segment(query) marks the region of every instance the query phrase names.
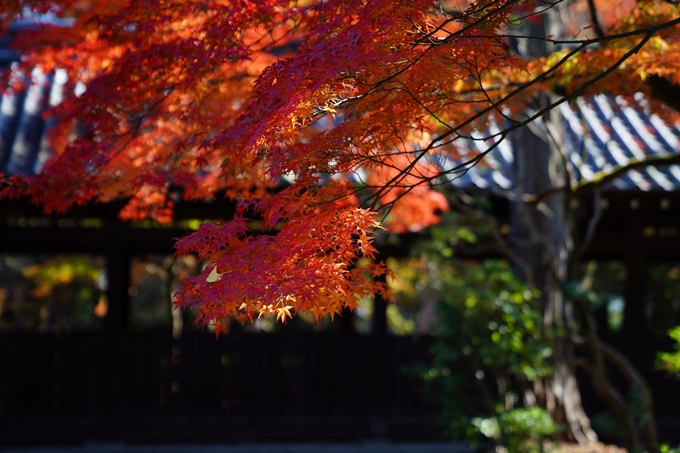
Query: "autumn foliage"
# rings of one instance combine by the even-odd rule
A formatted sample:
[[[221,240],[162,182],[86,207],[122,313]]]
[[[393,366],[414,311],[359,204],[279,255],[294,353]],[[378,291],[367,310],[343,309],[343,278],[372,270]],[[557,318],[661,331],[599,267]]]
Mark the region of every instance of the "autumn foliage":
[[[610,90],[626,96],[650,89],[646,81],[652,75],[680,83],[679,7],[665,1],[613,2],[597,0],[603,33],[594,33],[586,2],[493,0],[435,3],[428,0],[229,1],[181,0],[22,0],[2,3],[0,22],[8,24],[31,11],[73,18],[72,27],[45,25],[19,34],[14,44],[25,56],[20,65],[26,73],[37,64],[46,73],[61,67],[69,74],[63,102],[48,113],[59,118],[51,133],[54,155],[40,174],[28,177],[6,174],[2,190],[3,197],[29,196],[48,211],[66,211],[71,205],[128,198],[123,218],[151,217],[163,222],[172,219],[171,191],[179,188],[186,201],[224,195],[240,203],[232,221],[205,225],[176,244],[178,254],[195,253],[209,264],[203,273],[182,285],[178,304],[198,306],[202,323],[249,319],[270,312],[282,320],[299,310],[308,310],[318,317],[355,307],[358,296],[387,291],[374,277],[388,272],[382,264],[356,265],[361,257],[375,257],[371,239],[381,224],[394,231],[417,230],[437,222],[437,213],[447,209],[446,199],[435,187],[481,161],[486,151],[462,158],[457,145],[462,136],[485,141],[489,151],[512,131],[535,119],[520,116],[523,108],[541,89],[558,95],[547,110],[580,94]],[[522,36],[522,24],[540,21],[541,12],[557,8],[565,25],[563,36]],[[552,55],[531,60],[517,50],[517,41],[546,44]],[[264,231],[249,231],[247,219],[262,218]],[[485,132],[490,121],[506,126],[493,136]],[[18,82],[7,75],[4,89],[17,89]]]

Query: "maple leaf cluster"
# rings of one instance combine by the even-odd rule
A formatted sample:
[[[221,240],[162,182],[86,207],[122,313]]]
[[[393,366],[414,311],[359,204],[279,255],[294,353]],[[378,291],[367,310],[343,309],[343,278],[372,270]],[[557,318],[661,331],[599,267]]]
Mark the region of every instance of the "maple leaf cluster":
[[[358,267],[351,264],[360,256],[375,257],[376,249],[371,245],[373,230],[379,226],[373,213],[364,209],[336,206],[332,209],[319,205],[317,197],[312,193],[300,192],[297,187],[291,187],[260,202],[242,205],[234,220],[224,223],[204,224],[194,233],[178,240],[177,249],[180,254],[196,253],[200,259],[210,263],[204,274],[184,282],[180,293],[184,297],[177,302],[180,307],[193,306],[198,307],[201,321],[206,324],[217,321],[216,330],[223,329],[225,325],[217,320],[234,318],[240,321],[252,320],[254,316],[273,314],[281,320],[291,317],[293,313],[303,309],[314,315],[317,320],[326,315],[333,317],[345,308],[356,309],[358,297],[380,293],[389,298],[388,289],[385,283],[372,281],[372,277],[389,273],[384,264],[371,263]],[[251,235],[241,211],[248,206],[264,218],[265,228],[274,228],[279,221],[282,226],[274,235]],[[292,205],[289,192],[305,203]]]
[[[513,28],[564,2],[532,4],[515,0],[434,3],[430,0],[227,1],[223,0],[19,0],[0,12],[0,22],[9,23],[30,11],[72,18],[72,27],[45,25],[21,34],[14,43],[25,56],[18,67],[27,73],[37,64],[47,73],[61,67],[68,75],[63,102],[48,112],[59,120],[50,133],[54,154],[40,174],[29,177],[6,176],[0,196],[29,196],[48,211],[63,211],[75,204],[129,198],[123,217],[172,220],[171,188],[181,187],[185,200],[203,200],[222,193],[240,203],[232,222],[208,224],[177,242],[177,253],[195,253],[208,264],[204,272],[182,285],[177,304],[198,307],[200,322],[223,326],[226,319],[244,320],[268,313],[284,319],[301,309],[318,316],[338,314],[344,307],[354,308],[360,296],[388,290],[373,278],[388,272],[384,265],[355,266],[359,258],[375,256],[372,239],[383,217],[385,227],[397,232],[424,228],[438,221],[437,213],[448,209],[445,197],[434,187],[464,172],[465,164],[447,168],[433,162],[477,163],[491,149],[462,158],[457,145],[462,137],[496,143],[530,120],[519,120],[524,105],[539,89],[563,93],[562,103],[579,94],[614,88],[626,95],[646,88],[644,80],[652,74],[678,80],[678,7],[669,3],[644,0],[618,10],[620,20],[605,23],[606,35],[591,37],[585,24],[577,24],[575,37],[515,36]],[[520,55],[512,43],[520,39],[555,43],[557,50],[552,56],[530,60]],[[505,120],[509,126],[492,136],[480,134],[494,120]],[[257,232],[247,229],[248,216],[262,217],[266,231]],[[576,12],[583,2],[570,2]]]

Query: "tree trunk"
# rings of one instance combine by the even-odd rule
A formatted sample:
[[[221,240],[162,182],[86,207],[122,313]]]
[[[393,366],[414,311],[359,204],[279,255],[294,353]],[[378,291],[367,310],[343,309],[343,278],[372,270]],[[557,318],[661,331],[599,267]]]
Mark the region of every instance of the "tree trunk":
[[[528,203],[524,197],[528,194],[540,194],[569,182],[565,150],[561,149],[561,141],[558,136],[561,124],[559,112],[553,111],[546,115],[545,121],[537,120],[518,131],[514,138],[516,174],[517,178],[511,218],[511,246],[515,254],[526,263],[525,277],[528,285],[540,290],[544,329],[551,339],[553,354],[549,361],[554,374],[534,384],[535,402],[547,409],[555,421],[568,427],[565,439],[585,444],[598,440],[583,409],[576,377],[574,347],[570,339],[573,328],[573,306],[563,297],[562,286],[567,276],[568,259],[573,248],[566,194],[560,193],[538,203]],[[552,35],[559,38],[561,24],[557,16],[557,12],[553,7],[540,15],[541,21],[526,21],[526,34],[536,36]],[[556,50],[552,44],[542,40],[527,40],[519,42],[519,52],[532,57],[546,56]],[[530,115],[551,103],[550,94],[536,93],[534,105],[527,108],[526,115]],[[546,9],[540,5],[536,11]]]
[[[511,217],[511,247],[516,260],[524,263],[523,270],[528,285],[540,290],[544,330],[550,339],[553,352],[550,362],[554,372],[550,377],[534,382],[534,394],[524,401],[534,401],[548,410],[555,421],[567,426],[566,438],[583,444],[594,442],[597,438],[583,409],[576,377],[576,364],[584,362],[574,357],[574,339],[580,339],[587,347],[586,369],[590,372],[594,390],[610,408],[627,431],[625,441],[628,452],[641,451],[640,439],[634,422],[628,414],[628,402],[609,382],[604,364],[605,358],[620,369],[629,382],[642,392],[650,392],[644,379],[627,359],[602,343],[597,336],[597,330],[588,303],[580,307],[582,337],[574,329],[574,315],[572,302],[565,299],[562,289],[567,278],[569,260],[575,258],[571,229],[567,194],[560,192],[537,203],[529,203],[527,195],[538,195],[546,193],[555,188],[568,186],[570,177],[566,151],[561,142],[561,117],[558,111],[552,111],[520,130],[514,136],[516,173],[517,177]],[[552,8],[540,16],[541,21],[526,21],[526,34],[532,36],[560,35],[560,24],[556,9]],[[551,44],[542,40],[520,40],[519,51],[532,57],[545,56],[554,51]],[[650,451],[658,451],[658,440],[650,407],[644,431]],[[549,94],[537,93],[533,105],[527,107],[526,116],[531,116],[554,101]],[[640,328],[634,321],[645,318],[637,315],[628,325],[630,332]],[[639,311],[642,304],[629,304]],[[643,261],[636,257],[635,261],[639,266]]]
[[[525,276],[528,284],[540,290],[544,328],[552,337],[553,354],[550,360],[554,373],[543,382],[535,384],[536,402],[547,408],[555,421],[568,426],[567,439],[584,444],[598,440],[583,409],[575,373],[574,356],[574,346],[570,340],[573,326],[573,309],[570,302],[565,300],[561,289],[567,273],[567,263],[572,247],[566,195],[559,194],[537,204],[523,202],[524,194],[538,194],[565,184],[568,176],[563,156],[543,121],[536,121],[530,125],[520,130],[515,138],[515,160],[517,176],[516,192],[511,217],[511,243],[514,251],[528,264],[529,274]],[[548,95],[541,94],[536,97],[535,110],[549,102]],[[558,121],[556,111],[553,120]]]
[[[630,383],[647,395],[650,387],[629,361],[598,340],[595,322],[587,302],[580,305],[580,333],[574,330],[574,308],[571,301],[565,299],[562,288],[567,278],[568,261],[573,252],[568,203],[565,194],[559,194],[537,204],[525,203],[526,194],[538,194],[566,185],[568,176],[566,163],[557,134],[560,129],[559,115],[552,111],[551,126],[539,120],[530,127],[523,128],[517,135],[515,160],[518,179],[512,213],[512,228],[511,241],[515,252],[526,265],[526,282],[541,291],[544,329],[551,341],[553,352],[550,362],[554,372],[551,376],[534,385],[535,401],[546,408],[557,422],[568,426],[567,439],[584,444],[598,440],[582,407],[576,376],[575,338],[585,343],[588,354],[587,361],[594,391],[609,407],[625,429],[624,441],[629,452],[642,451],[637,428],[628,411],[628,401],[610,384],[604,365],[604,357],[619,368]],[[649,407],[644,429],[649,451],[658,451],[658,442],[652,413]],[[541,109],[541,104],[549,102],[548,95],[538,95],[535,109]]]

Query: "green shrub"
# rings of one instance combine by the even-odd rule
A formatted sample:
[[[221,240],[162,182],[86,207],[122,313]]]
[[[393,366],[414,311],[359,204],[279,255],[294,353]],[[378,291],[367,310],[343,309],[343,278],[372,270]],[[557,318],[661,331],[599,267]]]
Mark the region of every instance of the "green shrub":
[[[472,420],[473,425],[481,435],[493,440],[500,447],[512,453],[531,453],[543,451],[543,441],[548,437],[557,433],[559,429],[557,425],[546,410],[537,407],[515,409],[502,413],[496,417],[484,418],[476,418]]]

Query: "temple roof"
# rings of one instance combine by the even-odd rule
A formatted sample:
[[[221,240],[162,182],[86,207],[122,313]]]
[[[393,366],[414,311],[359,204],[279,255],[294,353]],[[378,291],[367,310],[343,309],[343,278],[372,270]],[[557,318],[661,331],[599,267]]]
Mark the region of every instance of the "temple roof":
[[[573,184],[590,179],[598,172],[611,170],[647,156],[658,157],[680,153],[680,128],[676,125],[669,125],[656,115],[649,112],[644,97],[640,94],[632,100],[604,95],[578,99],[571,104],[563,103],[558,107],[559,119],[563,133],[561,140],[568,157]],[[44,74],[36,68],[29,77],[12,69],[12,77],[23,80],[24,89],[10,90],[0,95],[0,171],[9,174],[39,174],[45,160],[51,155],[46,133],[55,120],[48,115],[48,107],[57,105],[61,100],[66,78],[65,72],[59,70],[51,74]],[[479,164],[449,176],[453,187],[466,190],[492,191],[501,195],[513,189],[515,177],[514,155],[516,149],[522,145],[513,134],[503,141]],[[633,191],[675,191],[680,189],[680,164],[632,169],[606,186],[608,190]],[[488,149],[494,142],[494,138],[482,139],[501,132],[498,125],[490,124],[488,130],[477,139],[460,138],[456,143],[462,157],[471,157]],[[439,158],[438,164],[444,169],[453,167],[460,163]],[[532,124],[538,135],[547,133],[540,119]]]
[[[13,70],[12,78],[21,78],[25,89],[16,90],[10,89],[1,95],[0,110],[0,171],[9,174],[32,174],[39,173],[45,161],[50,155],[50,147],[46,137],[48,129],[54,124],[55,118],[48,116],[48,107],[57,105],[61,102],[63,87],[66,81],[66,75],[64,71],[57,71],[53,74],[43,74],[37,67],[28,78]]]
[[[619,96],[598,95],[587,98],[579,98],[571,104],[563,103],[558,108],[558,117],[562,132],[558,139],[568,157],[572,186],[593,179],[598,172],[608,172],[646,158],[672,156],[680,153],[680,127],[666,123],[658,116],[650,112],[643,96],[639,92],[632,101]],[[481,163],[451,175],[451,184],[460,189],[491,191],[501,194],[511,191],[515,183],[515,150],[523,145],[512,133],[508,138],[497,144],[494,150],[485,157]],[[607,185],[605,189],[624,191],[680,191],[680,165],[673,164],[658,167],[650,166],[640,169],[632,169]],[[496,143],[494,138],[473,140],[463,138],[455,142],[464,158],[483,152]],[[553,139],[540,119],[533,124],[533,131],[546,140]],[[491,124],[488,131],[479,137],[492,137],[501,131],[499,126]],[[438,164],[445,169],[458,165],[452,161],[443,161]]]

